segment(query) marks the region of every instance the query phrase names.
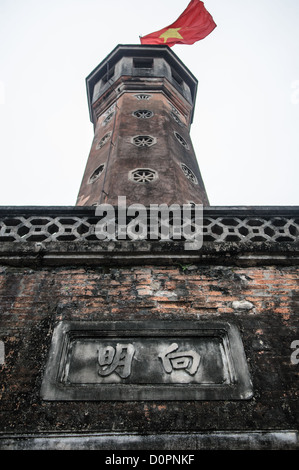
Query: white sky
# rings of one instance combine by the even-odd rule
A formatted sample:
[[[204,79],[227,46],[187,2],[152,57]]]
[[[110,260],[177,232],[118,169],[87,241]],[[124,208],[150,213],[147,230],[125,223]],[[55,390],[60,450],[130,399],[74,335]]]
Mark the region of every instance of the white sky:
[[[0,205],[42,205],[71,206],[75,204],[93,137],[93,127],[89,119],[85,82],[87,75],[119,44],[140,44],[139,37],[160,29],[171,24],[187,6],[189,0],[108,0],[0,0]],[[218,26],[207,38],[192,45],[176,45],[172,49],[199,80],[194,120],[191,130],[191,136],[211,205],[232,206],[299,205],[298,173],[299,169],[299,0],[205,0],[205,5]]]

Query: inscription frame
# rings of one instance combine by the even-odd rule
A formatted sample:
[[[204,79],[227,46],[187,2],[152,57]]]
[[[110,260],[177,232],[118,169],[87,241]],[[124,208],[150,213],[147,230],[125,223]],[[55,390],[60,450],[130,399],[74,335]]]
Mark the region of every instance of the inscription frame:
[[[46,401],[100,401],[179,400],[189,401],[198,400],[247,400],[253,397],[253,389],[243,345],[238,328],[233,323],[197,321],[102,321],[98,322],[80,321],[62,321],[58,323],[53,332],[52,341],[41,387],[41,398]],[[176,382],[167,382],[162,374],[158,380],[145,366],[143,370],[144,377],[138,376],[131,378],[129,382],[125,380],[112,380],[108,383],[98,382],[95,375],[85,380],[80,378],[85,366],[84,353],[80,361],[74,352],[76,342],[87,345],[86,350],[90,350],[94,341],[107,344],[126,341],[135,345],[138,350],[139,355],[145,354],[147,345],[180,342],[191,344],[200,344],[202,339],[208,344],[211,351],[210,366],[210,374],[213,379],[213,355],[216,350],[213,341],[220,345],[225,366],[226,379],[221,381],[214,380],[203,383],[196,383],[190,379],[186,383]],[[76,372],[71,374],[71,367]],[[218,366],[218,376],[221,371]],[[79,361],[82,369],[78,368]]]

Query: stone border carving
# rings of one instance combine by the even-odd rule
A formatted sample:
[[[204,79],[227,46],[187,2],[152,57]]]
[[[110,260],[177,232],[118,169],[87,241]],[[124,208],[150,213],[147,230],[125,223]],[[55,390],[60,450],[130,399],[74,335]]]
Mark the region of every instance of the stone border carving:
[[[147,400],[246,400],[252,398],[253,394],[249,372],[240,334],[236,327],[226,322],[183,321],[152,321],[146,322],[130,321],[128,322],[60,322],[54,330],[50,352],[42,384],[41,393],[42,400],[53,401],[67,400],[108,401],[115,400],[124,401]]]

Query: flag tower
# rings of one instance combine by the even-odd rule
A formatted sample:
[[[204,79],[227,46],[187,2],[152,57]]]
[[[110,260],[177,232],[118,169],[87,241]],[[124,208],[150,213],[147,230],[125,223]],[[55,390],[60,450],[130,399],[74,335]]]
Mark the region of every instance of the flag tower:
[[[163,203],[170,204],[175,203],[181,205],[191,203],[209,205],[208,199],[195,154],[190,136],[190,127],[192,122],[197,89],[197,80],[168,46],[136,45],[118,45],[108,56],[86,79],[90,117],[94,125],[94,137],[78,196],[77,206],[95,206],[105,203],[117,205],[119,196],[126,196],[128,204],[141,203],[146,206]]]
[[[88,103],[95,134],[75,207],[0,207],[0,450],[103,450],[109,452],[104,464],[131,463],[134,468],[140,462],[201,464],[202,454],[196,456],[196,450],[299,450],[298,377],[299,351],[298,331],[299,275],[299,207],[210,207],[189,136],[198,82],[168,46],[176,28],[176,40],[187,40],[183,25],[175,24],[155,36],[164,43],[117,47],[87,78]],[[202,221],[203,243],[200,249],[188,250],[183,240],[125,238],[102,240],[97,235],[99,217],[94,207],[104,203],[117,204],[119,196],[127,196],[127,203],[201,203],[205,205]],[[191,0],[190,7],[203,5],[199,0]],[[129,451],[129,457],[121,457],[124,450]],[[169,455],[169,449],[183,452]]]

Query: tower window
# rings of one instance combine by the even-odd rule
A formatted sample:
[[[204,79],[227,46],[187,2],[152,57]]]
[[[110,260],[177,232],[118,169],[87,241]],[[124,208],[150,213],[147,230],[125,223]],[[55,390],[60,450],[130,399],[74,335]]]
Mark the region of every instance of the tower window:
[[[193,183],[196,184],[198,184],[197,178],[196,177],[192,170],[183,163],[180,164],[180,165],[183,172],[187,178],[188,179]]]
[[[110,69],[109,70],[107,66],[107,73],[102,77],[102,81],[104,84],[108,82],[114,75],[114,69],[115,71],[114,67]]]
[[[96,149],[100,149],[107,143],[110,138],[112,133],[110,131],[109,133],[105,134],[101,140],[97,143],[96,148]]]
[[[157,138],[147,135],[139,135],[132,138],[132,143],[139,147],[149,147],[155,144],[157,140],[155,139]]]
[[[114,111],[115,111],[116,104],[115,103],[113,104],[108,108],[104,114],[104,116],[106,116]]]
[[[148,168],[139,168],[134,170],[129,173],[129,179],[132,181],[139,183],[149,183],[155,181],[158,177],[158,175],[156,171]]]
[[[169,102],[168,102],[172,110],[172,112],[176,114],[176,115],[180,115],[180,113],[174,105],[173,107],[173,104]]]
[[[183,146],[187,149],[189,149],[189,147],[187,143],[183,137],[178,133],[175,130],[174,133],[175,136],[182,146]]]
[[[134,68],[143,69],[149,69],[153,68],[153,58],[133,58],[133,66]]]
[[[112,119],[114,114],[114,112],[112,112],[106,116],[103,122],[103,126],[107,125]]]
[[[183,125],[181,121],[177,115],[176,113],[172,112],[170,113],[172,117],[177,123],[178,124],[181,126]]]
[[[138,110],[134,112],[133,111],[133,116],[143,119],[150,118],[152,117],[154,113],[152,111],[148,110]]]
[[[183,84],[183,80],[177,72],[173,69],[172,70],[172,78],[176,84],[180,86],[180,88]]]
[[[94,182],[94,181],[98,179],[103,172],[105,167],[105,164],[101,164],[98,168],[96,168],[90,177],[88,181],[88,184],[90,184]]]
[[[136,98],[141,101],[145,100],[149,100],[151,97],[151,95],[145,94],[138,94],[134,96],[136,97]]]

